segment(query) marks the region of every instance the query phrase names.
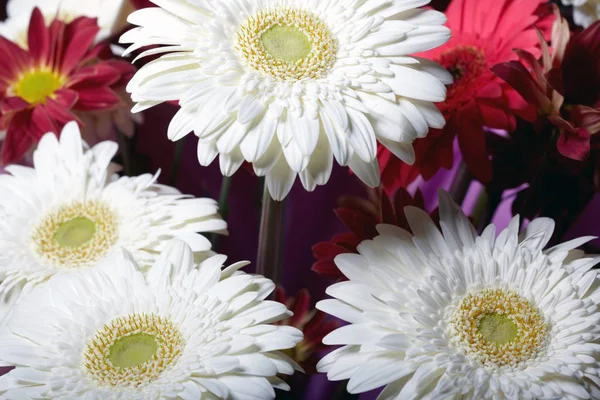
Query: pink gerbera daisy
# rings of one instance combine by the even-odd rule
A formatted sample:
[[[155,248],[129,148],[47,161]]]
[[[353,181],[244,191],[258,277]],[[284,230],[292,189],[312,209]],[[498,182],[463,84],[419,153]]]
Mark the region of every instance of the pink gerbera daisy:
[[[113,89],[124,86],[128,77],[133,73],[132,67],[125,61],[110,60],[111,54],[107,44],[92,45],[99,30],[95,19],[80,17],[67,24],[55,19],[48,27],[40,10],[36,8],[32,13],[28,33],[28,50],[0,36],[0,129],[7,130],[2,149],[1,160],[4,165],[19,161],[26,151],[48,132],[60,132],[67,122],[78,119],[75,113],[112,109],[121,103],[121,99]]]
[[[453,0],[447,10],[448,26],[453,33],[451,40],[444,45],[427,53],[427,56],[441,63],[454,76],[454,84],[449,88],[446,101],[439,105],[448,122],[441,134],[433,135],[423,142],[440,140],[448,142],[448,136],[457,136],[463,158],[472,173],[482,182],[488,182],[492,177],[491,163],[488,155],[483,127],[513,131],[516,123],[515,114],[527,118],[535,118],[535,113],[517,92],[495,75],[491,69],[496,64],[515,59],[514,47],[522,48],[537,56],[541,55],[536,27],[549,36],[553,18],[546,0]],[[432,145],[439,154],[433,160],[452,161],[452,146],[438,146]],[[434,168],[429,171],[423,171],[424,175],[432,175]],[[421,147],[429,147],[425,142]],[[451,163],[442,167],[451,167]]]
[[[423,55],[443,65],[454,76],[454,83],[448,90],[446,101],[438,105],[448,122],[443,130],[431,132],[426,138],[415,143],[419,170],[427,180],[441,168],[452,168],[452,140],[457,136],[464,160],[475,177],[483,182],[488,182],[492,176],[491,164],[486,147],[484,127],[513,131],[516,123],[515,115],[528,119],[535,118],[535,110],[527,105],[520,95],[490,70],[494,65],[516,59],[514,48],[523,48],[537,57],[541,55],[535,28],[540,29],[548,37],[554,18],[545,0],[453,0],[446,11],[447,25],[452,30],[452,38],[445,44]]]

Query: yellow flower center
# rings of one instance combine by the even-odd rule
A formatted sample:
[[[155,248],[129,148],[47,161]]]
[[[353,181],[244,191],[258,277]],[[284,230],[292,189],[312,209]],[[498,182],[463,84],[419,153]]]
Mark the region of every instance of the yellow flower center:
[[[78,202],[50,211],[33,230],[32,237],[33,246],[38,255],[57,267],[70,268],[84,267],[94,263],[101,259],[116,242],[118,238],[118,223],[116,214],[106,205],[99,202],[92,201],[88,202]]]
[[[154,314],[135,314],[114,319],[98,330],[88,344],[84,352],[84,365],[90,376],[99,386],[107,387],[134,388],[154,381],[171,366],[176,363],[184,348],[185,342],[178,328],[169,320]]]
[[[36,70],[25,73],[14,85],[12,90],[16,96],[20,97],[32,105],[45,104],[48,98],[52,98],[57,90],[63,86],[64,80],[60,75],[48,70]]]
[[[309,11],[290,7],[277,7],[270,9],[264,10],[252,16],[239,28],[235,47],[247,65],[266,76],[282,81],[295,81],[305,79],[316,79],[324,76],[331,68],[335,62],[337,50],[337,42],[324,22]]]
[[[448,320],[448,335],[454,346],[460,349],[468,356],[476,360],[486,367],[518,367],[528,361],[536,358],[544,349],[548,333],[548,328],[543,317],[529,301],[512,291],[497,289],[486,289],[480,292],[467,294],[460,302],[457,307],[450,312]]]

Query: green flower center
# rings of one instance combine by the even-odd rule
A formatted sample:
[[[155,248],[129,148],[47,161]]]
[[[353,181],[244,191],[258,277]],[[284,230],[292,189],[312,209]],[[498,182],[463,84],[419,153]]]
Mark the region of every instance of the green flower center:
[[[295,81],[309,79],[316,79],[326,76],[335,63],[338,49],[337,41],[327,25],[318,17],[310,11],[293,7],[273,7],[261,11],[251,16],[239,27],[234,46],[242,60],[249,67],[265,76],[281,81]]]
[[[447,333],[451,344],[470,358],[489,368],[518,368],[525,365],[544,351],[547,341],[548,329],[543,316],[529,300],[512,291],[496,288],[489,288],[476,292],[468,293],[454,307],[449,309],[447,316]]]
[[[505,315],[494,313],[483,316],[479,323],[478,330],[486,341],[501,345],[514,341],[517,337],[518,331],[517,325],[509,318]]]
[[[77,268],[92,265],[104,256],[107,252],[118,240],[118,218],[112,209],[102,202],[94,201],[69,203],[59,208],[50,209],[34,229],[31,236],[33,246],[36,253],[56,268]]]
[[[154,381],[177,362],[185,346],[185,342],[177,326],[168,319],[154,314],[147,314],[143,313],[129,315],[111,320],[95,333],[94,337],[90,340],[83,354],[84,365],[89,375],[99,386],[113,388],[136,388]]]
[[[21,78],[13,87],[13,91],[16,96],[20,97],[29,103],[34,105],[41,104],[45,104],[48,98],[52,98],[57,90],[61,88],[64,82],[61,76],[50,71],[44,70],[36,70],[25,74]]]
[[[287,62],[295,62],[307,56],[311,50],[311,45],[306,35],[299,29],[293,26],[285,26],[275,25],[261,35],[261,41],[266,52],[276,59],[283,60]]]
[[[96,232],[96,226],[95,222],[85,217],[76,217],[59,225],[54,235],[54,240],[61,246],[75,248],[80,246],[90,241],[94,236]]]
[[[158,347],[155,337],[151,335],[143,333],[137,333],[131,335],[122,337],[116,340],[109,349],[109,359],[112,364],[117,367],[122,368],[137,366],[148,361],[156,354]]]

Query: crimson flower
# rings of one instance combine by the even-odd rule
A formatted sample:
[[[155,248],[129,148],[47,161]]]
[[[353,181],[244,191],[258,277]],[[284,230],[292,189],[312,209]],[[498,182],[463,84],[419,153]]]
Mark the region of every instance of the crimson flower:
[[[409,205],[424,209],[424,198],[419,190],[413,197],[405,188],[400,188],[392,198],[380,190],[370,190],[368,199],[354,197],[342,198],[339,207],[334,211],[338,217],[350,231],[336,235],[329,241],[319,242],[312,247],[313,254],[317,261],[312,265],[312,270],[325,277],[340,280],[346,279],[333,261],[337,255],[347,253],[358,253],[357,248],[362,241],[372,239],[378,235],[376,227],[380,224],[389,224],[398,226],[410,232],[403,208]]]
[[[287,297],[285,290],[278,285],[275,292],[275,301],[285,304],[288,309],[293,312],[293,316],[285,320],[275,323],[275,325],[285,325],[294,327],[302,331],[304,335],[303,340],[297,344],[295,348],[283,351],[299,364],[304,369],[306,374],[312,374],[316,373],[316,365],[319,360],[319,353],[328,348],[321,342],[324,337],[340,325],[334,320],[327,320],[327,315],[321,311],[311,308],[311,302],[309,290],[305,289],[298,291],[295,297]]]
[[[563,156],[576,160],[583,160],[589,155],[591,137],[600,131],[600,57],[600,21],[595,23],[585,30],[575,34],[571,38],[567,22],[559,16],[553,30],[552,41],[554,50],[551,55],[544,38],[540,38],[544,56],[538,61],[534,55],[525,50],[515,50],[521,61],[513,61],[495,66],[493,71],[510,84],[531,104],[559,130],[560,136],[557,143],[558,150]]]
[[[107,44],[92,45],[99,30],[95,19],[80,17],[67,24],[55,19],[48,27],[40,10],[36,8],[31,16],[28,32],[28,50],[0,36],[0,128],[7,131],[2,148],[1,159],[4,164],[16,162],[47,132],[60,132],[66,123],[73,120],[80,121],[75,114],[110,109],[119,105],[121,101],[114,89],[123,86],[133,71],[132,66],[124,61],[110,60],[111,53]]]
[[[472,173],[479,181],[486,183],[492,179],[492,170],[488,152],[484,127],[513,131],[516,125],[515,115],[527,119],[535,119],[535,112],[521,97],[518,93],[490,70],[494,65],[516,59],[513,48],[523,48],[535,55],[541,55],[535,29],[536,26],[544,32],[549,32],[553,15],[547,11],[546,0],[453,0],[445,13],[448,19],[447,25],[452,31],[450,42],[422,55],[436,61],[446,68],[454,77],[454,84],[449,87],[446,101],[438,105],[447,122],[443,130],[434,130],[424,139],[415,142],[415,151],[417,155],[417,166],[425,179],[429,179],[441,168],[451,169],[453,162],[452,142],[457,135],[463,159]]]
[[[404,162],[392,154],[388,149],[381,145],[379,145],[377,155],[380,168],[381,181],[381,185],[388,194],[392,194],[399,188],[404,188],[408,186],[416,180],[420,174],[419,168],[414,165],[410,165]]]

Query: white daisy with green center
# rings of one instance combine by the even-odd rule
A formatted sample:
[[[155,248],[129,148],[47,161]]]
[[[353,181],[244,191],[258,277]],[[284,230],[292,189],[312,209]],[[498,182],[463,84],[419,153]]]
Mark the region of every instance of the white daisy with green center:
[[[118,178],[110,162],[119,148],[115,142],[104,142],[85,150],[77,123],[71,122],[65,126],[59,141],[52,132],[44,136],[34,152],[34,168],[15,165],[5,167],[8,174],[0,175],[0,273],[0,311],[4,315],[22,290],[35,285],[58,273],[69,273],[79,269],[93,267],[114,252],[126,248],[143,267],[150,266],[167,243],[174,238],[186,241],[198,255],[211,251],[211,243],[200,232],[213,232],[226,233],[226,224],[219,215],[216,201],[205,198],[191,198],[170,187],[156,184],[157,176],[148,175]]]
[[[55,276],[22,297],[0,334],[0,363],[16,368],[0,378],[0,397],[8,399],[99,399],[148,400],[171,399],[271,399],[275,397],[274,387],[289,389],[277,374],[293,374],[298,365],[279,351],[294,347],[302,338],[302,332],[292,327],[270,325],[291,315],[283,304],[265,300],[275,287],[270,280],[238,271],[248,262],[238,263],[222,270],[226,256],[215,256],[195,265],[193,252],[184,242],[176,241],[169,245],[146,274],[142,274],[128,253],[112,255],[100,268]]]
[[[544,250],[553,233],[554,221],[544,218],[534,220],[519,234],[519,220],[516,216],[507,228],[496,237],[495,225],[491,225],[479,236],[460,208],[453,203],[445,192],[440,192],[440,230],[425,211],[412,207],[404,209],[413,234],[395,226],[379,225],[379,236],[358,246],[359,254],[342,254],[335,259],[336,264],[349,280],[329,287],[327,293],[335,298],[318,302],[317,308],[351,323],[324,337],[323,343],[344,346],[322,358],[317,370],[327,373],[330,380],[349,380],[347,388],[353,394],[385,386],[378,399],[600,399],[600,290],[597,270],[591,269],[599,260],[574,249],[592,238],[584,237]]]
[[[298,175],[307,191],[326,184],[330,176],[334,158],[340,165],[348,166],[369,186],[378,186],[380,177],[376,156],[377,140],[406,162],[414,163],[413,140],[427,135],[430,127],[441,128],[446,121],[433,103],[443,101],[452,76],[435,63],[410,55],[439,46],[449,40],[450,32],[443,24],[447,20],[441,12],[417,8],[426,4],[428,0],[262,0],[153,0],[160,7],[139,10],[129,16],[129,22],[138,26],[120,37],[122,43],[131,43],[128,53],[149,45],[165,45],[144,52],[137,58],[168,53],[140,68],[127,87],[137,105],[133,111],[141,111],[165,101],[178,101],[181,108],[170,123],[168,135],[171,140],[180,140],[192,131],[199,137],[198,156],[200,164],[209,165],[218,155],[222,174],[232,176],[245,160],[252,163],[257,175],[264,176],[273,199],[284,199]]]
[[[97,36],[97,42],[106,39],[117,29],[116,24],[122,8],[129,1],[119,0],[87,0],[83,1],[75,0],[10,0],[6,3],[7,19],[0,22],[0,35],[16,43],[23,48],[27,48],[27,32],[31,14],[34,8],[39,7],[48,24],[55,18],[67,23],[79,17],[84,16],[92,18],[97,18],[100,31]]]

